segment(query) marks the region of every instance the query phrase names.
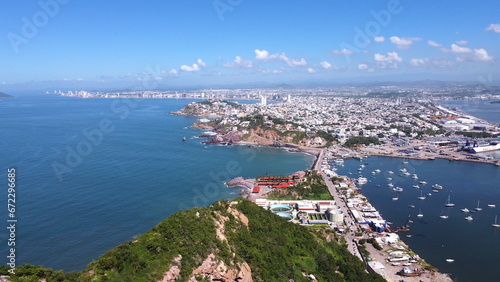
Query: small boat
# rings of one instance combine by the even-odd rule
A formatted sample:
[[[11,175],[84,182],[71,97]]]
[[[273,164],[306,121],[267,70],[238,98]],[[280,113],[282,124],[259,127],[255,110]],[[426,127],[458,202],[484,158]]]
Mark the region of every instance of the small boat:
[[[399,170],[401,171],[399,172],[403,172],[403,173],[408,171],[404,168],[403,168]]]
[[[420,181],[420,184],[424,185],[428,183],[425,181]]]
[[[413,185],[412,187],[416,189],[419,189],[421,187],[418,185]]]
[[[186,137],[183,137],[182,140],[184,143],[186,141]]]
[[[500,226],[500,224],[497,223],[497,214],[495,217],[495,221],[492,225],[492,227],[499,228]]]
[[[462,208],[461,211],[465,213],[469,213],[471,211],[467,208]]]
[[[432,187],[433,189],[437,190],[441,190],[444,188],[442,186],[438,184],[434,184]]]
[[[474,209],[477,211],[481,211],[482,209],[482,207],[481,209],[479,205],[480,201],[478,199],[478,203],[476,208]]]
[[[419,208],[419,213],[417,215],[418,218],[422,218],[424,216],[421,211],[421,208]]]
[[[470,221],[474,220],[473,219],[471,216],[467,216],[466,218],[465,216],[465,220]]]
[[[487,206],[491,208],[495,208],[497,206],[494,204],[488,204]]]
[[[415,208],[415,205],[411,204],[410,203],[409,208]]]
[[[456,205],[452,203],[451,204],[450,198],[450,194],[446,203],[445,202],[445,207],[453,207]]]
[[[395,187],[397,188],[393,188],[393,191],[398,192],[403,192],[403,188],[399,187]]]
[[[395,201],[399,200],[399,198],[397,197],[393,197],[392,200]]]
[[[394,172],[389,170],[388,173],[389,174],[394,174]]]
[[[426,199],[425,195],[424,197],[422,192],[423,192],[421,189],[421,196],[418,197],[418,200],[425,200]]]
[[[412,236],[413,235],[409,234],[405,236],[408,238],[411,238]]]
[[[417,174],[413,174],[412,177],[414,179],[418,179],[418,178]]]
[[[380,173],[382,171],[379,169],[375,169],[374,172],[376,173]]]
[[[447,219],[449,217],[446,215],[440,215],[439,217],[443,219]]]
[[[388,183],[387,185],[388,187],[392,187],[395,186],[391,183]]]
[[[445,262],[450,262],[448,263],[454,262],[454,259],[449,258],[445,260],[447,261]]]
[[[438,190],[433,189],[432,192],[434,193],[438,193],[440,191]]]
[[[403,161],[402,164],[408,164],[408,161]]]

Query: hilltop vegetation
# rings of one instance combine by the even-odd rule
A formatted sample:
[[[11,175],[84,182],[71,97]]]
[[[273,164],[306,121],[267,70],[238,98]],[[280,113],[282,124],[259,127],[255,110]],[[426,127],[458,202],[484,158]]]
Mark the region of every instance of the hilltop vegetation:
[[[333,240],[329,242],[324,238],[325,232],[311,231],[304,227],[285,221],[281,218],[247,200],[241,198],[231,202],[222,200],[209,207],[193,209],[176,213],[133,241],[127,242],[106,253],[96,261],[90,263],[87,269],[77,273],[66,273],[29,265],[16,268],[16,276],[11,277],[11,281],[39,281],[43,279],[47,281],[160,281],[187,281],[194,278],[198,281],[235,281],[288,281],[292,278],[296,281],[310,281],[307,275],[312,274],[320,281],[384,281],[381,276],[365,272],[363,263],[347,251],[345,244]],[[3,267],[0,272],[6,273],[7,269]]]
[[[303,199],[314,200],[329,200],[333,199],[331,195],[328,190],[328,188],[322,177],[317,172],[313,170],[314,171],[306,171],[306,175],[304,177],[304,181],[289,187],[283,188],[276,188],[270,193],[265,197],[269,199],[290,200],[299,200]]]

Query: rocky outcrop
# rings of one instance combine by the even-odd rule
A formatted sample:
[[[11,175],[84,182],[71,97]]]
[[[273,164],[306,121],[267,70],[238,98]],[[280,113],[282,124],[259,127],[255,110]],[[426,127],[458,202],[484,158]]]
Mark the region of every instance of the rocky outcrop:
[[[239,263],[235,266],[230,267],[226,265],[223,261],[217,260],[214,254],[210,254],[203,262],[200,266],[193,271],[193,276],[188,281],[192,282],[199,281],[194,278],[199,277],[207,278],[211,281],[242,281],[253,281],[249,265],[245,262]]]
[[[161,282],[170,282],[177,281],[180,274],[181,270],[179,266],[182,259],[182,255],[179,255],[173,259],[172,262],[173,264],[167,272],[165,272],[162,280],[159,281]]]

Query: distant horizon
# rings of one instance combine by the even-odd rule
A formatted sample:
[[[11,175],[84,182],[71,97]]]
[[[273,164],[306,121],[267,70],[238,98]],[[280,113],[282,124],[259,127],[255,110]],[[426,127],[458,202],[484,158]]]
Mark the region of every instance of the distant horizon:
[[[367,83],[377,81],[416,81],[431,80],[476,82],[491,85],[500,83],[500,22],[497,14],[500,2],[492,0],[483,0],[480,4],[468,1],[421,1],[399,0],[352,2],[336,2],[325,0],[310,2],[295,1],[279,2],[237,0],[193,1],[151,1],[146,5],[140,1],[109,2],[95,1],[42,0],[38,1],[9,1],[0,3],[3,13],[1,29],[0,51],[4,68],[0,69],[0,91],[48,89],[105,89],[138,87],[181,88],[237,87],[241,85],[257,85],[298,84],[302,85]]]
[[[479,80],[475,81],[439,80],[424,79],[423,80],[391,81],[360,81],[338,82],[314,82],[278,83],[260,82],[240,84],[194,85],[188,85],[170,86],[158,84],[151,88],[147,88],[140,84],[124,86],[101,86],[83,85],[79,86],[59,85],[59,86],[51,84],[40,87],[40,86],[25,87],[27,85],[22,84],[11,87],[0,86],[0,92],[7,94],[13,93],[24,94],[21,92],[37,92],[41,94],[48,92],[51,94],[55,91],[61,91],[65,92],[70,91],[107,92],[140,91],[193,91],[211,89],[302,89],[352,87],[381,87],[385,86],[406,87],[418,87],[427,88],[457,86],[473,86],[482,85],[485,89],[492,88],[500,88],[500,81],[491,82],[485,83]]]

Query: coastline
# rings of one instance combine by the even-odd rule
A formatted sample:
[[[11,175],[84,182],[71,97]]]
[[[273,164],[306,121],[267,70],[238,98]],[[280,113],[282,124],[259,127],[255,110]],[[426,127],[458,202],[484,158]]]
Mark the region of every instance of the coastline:
[[[457,146],[438,146],[431,141],[414,139],[409,142],[403,147],[392,144],[386,144],[374,146],[366,146],[360,147],[355,150],[348,149],[337,145],[326,148],[321,148],[309,147],[292,144],[282,143],[270,140],[272,144],[257,144],[256,142],[240,141],[234,142],[235,145],[262,146],[273,147],[290,148],[289,152],[302,152],[316,156],[311,169],[321,172],[321,164],[324,158],[330,159],[335,158],[347,158],[376,156],[407,159],[426,160],[444,159],[450,161],[464,161],[496,165],[500,167],[500,160],[496,159],[483,159],[476,155],[457,151]],[[442,273],[436,270],[428,270],[425,275],[426,281],[452,281],[449,274]],[[413,150],[417,146],[433,146],[437,151],[419,151],[412,155],[399,152],[405,149],[409,149]],[[243,186],[249,189],[247,198],[254,201],[261,196],[261,193],[255,194],[251,193],[252,185],[231,185],[234,186]],[[491,124],[491,122],[485,121],[466,114],[456,112],[456,114],[472,118],[485,123]],[[421,277],[412,278],[404,277],[405,281],[421,281]],[[402,277],[396,275],[387,281],[399,281]],[[411,252],[412,252],[408,245],[401,241],[401,245]],[[324,181],[329,184],[329,179],[323,174]],[[354,183],[353,179],[349,179],[349,182]],[[347,209],[347,201],[344,201],[345,206]],[[395,269],[393,265],[390,269]],[[356,222],[352,219],[352,223]],[[348,178],[346,176],[341,177]],[[330,193],[334,196],[334,193]]]

